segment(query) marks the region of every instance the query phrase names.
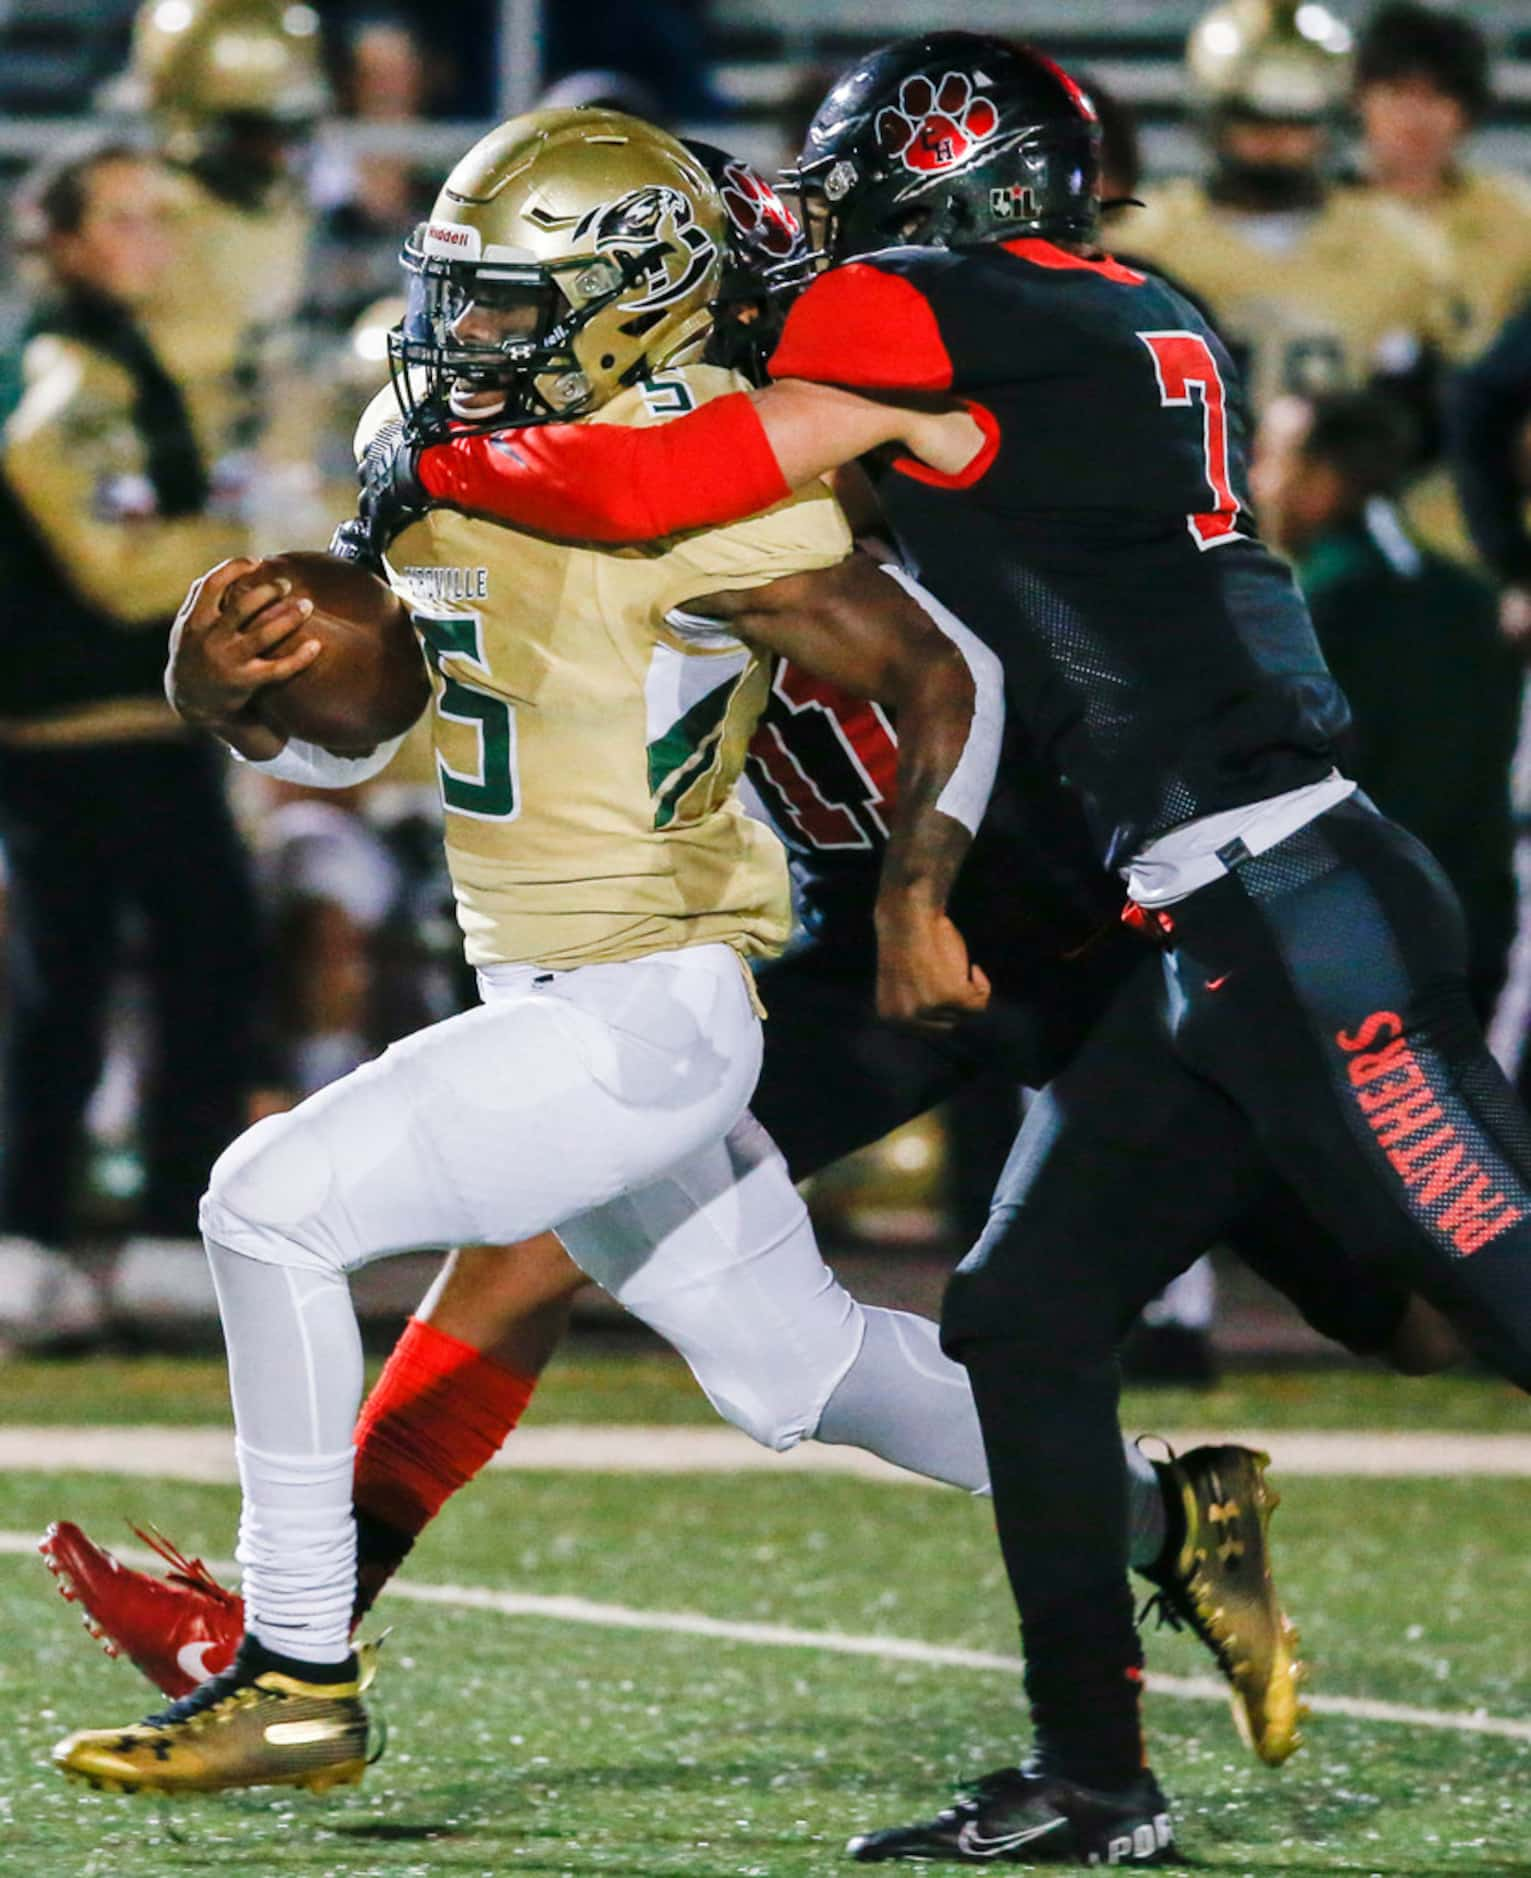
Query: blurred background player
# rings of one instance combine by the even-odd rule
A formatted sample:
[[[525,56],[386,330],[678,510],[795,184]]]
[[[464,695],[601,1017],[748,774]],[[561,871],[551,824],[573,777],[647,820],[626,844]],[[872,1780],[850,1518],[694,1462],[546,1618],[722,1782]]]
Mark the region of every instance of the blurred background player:
[[[112,105],[146,115],[170,172],[178,259],[145,312],[150,332],[177,375],[214,476],[249,512],[256,549],[295,539],[321,538],[323,519],[314,467],[315,427],[302,369],[303,336],[296,324],[305,289],[305,263],[314,225],[300,166],[330,97],[321,59],[318,14],[307,5],[271,0],[188,0],[171,7],[146,0],[136,19],[129,71],[107,92]]]
[[[1258,411],[1283,392],[1313,393],[1385,379],[1419,398],[1432,396],[1437,359],[1451,331],[1449,281],[1442,247],[1419,222],[1387,201],[1335,187],[1328,173],[1332,130],[1349,93],[1350,34],[1323,6],[1284,0],[1228,0],[1201,19],[1188,43],[1188,77],[1212,160],[1207,175],[1151,186],[1143,210],[1123,212],[1111,225],[1113,245],[1183,285],[1207,310],[1238,361],[1251,405]]]
[[[1498,635],[1494,591],[1469,569],[1421,544],[1397,507],[1405,466],[1413,455],[1407,411],[1379,392],[1356,391],[1277,399],[1258,427],[1250,484],[1268,536],[1293,562],[1328,663],[1351,704],[1353,722],[1345,752],[1348,770],[1382,810],[1425,841],[1441,862],[1462,903],[1471,942],[1470,988],[1480,1020],[1491,1012],[1502,981],[1515,920],[1508,776],[1520,718],[1516,663]]]
[[[40,168],[19,200],[18,235],[39,276],[23,357],[24,397],[4,429],[0,509],[0,558],[13,603],[0,642],[0,819],[10,871],[11,1015],[6,1040],[2,1226],[9,1235],[0,1272],[0,1322],[17,1335],[90,1332],[100,1317],[92,1294],[58,1257],[72,1235],[86,1108],[103,1062],[109,995],[129,935],[135,938],[153,1029],[140,1129],[146,1177],[137,1238],[123,1256],[156,1267],[178,1247],[194,1256],[196,1207],[209,1161],[243,1113],[259,967],[255,909],[244,855],[224,801],[222,752],[171,714],[161,685],[169,624],[186,583],[204,565],[244,547],[244,530],[219,509],[187,404],[141,319],[175,263],[158,166],[133,144],[108,142]]]

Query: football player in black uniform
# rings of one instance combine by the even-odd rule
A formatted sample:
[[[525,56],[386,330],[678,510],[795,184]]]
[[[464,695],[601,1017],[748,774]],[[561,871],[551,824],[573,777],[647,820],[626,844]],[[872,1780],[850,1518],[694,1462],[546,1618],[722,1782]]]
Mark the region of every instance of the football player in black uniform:
[[[1228,354],[1194,309],[1153,277],[1114,263],[1096,248],[1098,135],[1088,97],[1051,61],[996,40],[940,33],[871,55],[836,85],[811,130],[799,181],[831,267],[794,305],[771,368],[780,382],[655,431],[607,438],[598,426],[546,426],[521,433],[513,456],[472,437],[434,443],[402,465],[439,498],[498,458],[504,512],[585,538],[642,539],[759,507],[852,457],[879,450],[879,492],[901,549],[927,586],[987,638],[1006,662],[1010,703],[1046,764],[1082,789],[1100,856],[1125,876],[1139,924],[1160,943],[1022,1127],[987,1231],[950,1287],[944,1337],[970,1369],[985,1425],[1002,1544],[1021,1615],[1036,1741],[1025,1769],[1005,1769],[933,1822],[855,1840],[856,1856],[1166,1863],[1173,1833],[1139,1733],[1141,1658],[1126,1581],[1121,1480],[1113,1348],[1133,1312],[1228,1222],[1229,1176],[1255,1140],[1358,1261],[1385,1258],[1456,1318],[1489,1362],[1531,1385],[1531,1128],[1483,1044],[1468,1006],[1461,916],[1436,863],[1334,770],[1333,746],[1348,717],[1288,571],[1259,542],[1244,488],[1244,427]],[[945,912],[956,856],[932,861],[911,941],[963,944]]]

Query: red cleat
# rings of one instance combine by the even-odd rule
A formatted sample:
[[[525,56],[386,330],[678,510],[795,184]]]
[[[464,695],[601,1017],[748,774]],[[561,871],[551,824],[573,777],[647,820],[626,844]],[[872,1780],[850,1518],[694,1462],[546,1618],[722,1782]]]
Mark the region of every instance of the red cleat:
[[[200,1560],[188,1559],[158,1533],[134,1527],[133,1531],[172,1568],[162,1577],[127,1567],[68,1521],[52,1524],[38,1547],[65,1600],[83,1605],[83,1624],[111,1657],[125,1655],[154,1686],[176,1699],[231,1666],[243,1632],[243,1601],[218,1583]]]

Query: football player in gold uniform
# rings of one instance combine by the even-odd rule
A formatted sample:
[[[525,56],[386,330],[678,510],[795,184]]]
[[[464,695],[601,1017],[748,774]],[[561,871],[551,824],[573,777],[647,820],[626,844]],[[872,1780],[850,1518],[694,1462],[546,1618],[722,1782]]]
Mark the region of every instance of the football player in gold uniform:
[[[433,678],[436,749],[454,890],[484,1006],[425,1031],[233,1145],[216,1166],[201,1216],[228,1337],[245,1505],[241,1529],[248,1631],[233,1669],[140,1726],[74,1735],[55,1751],[65,1773],[134,1791],[287,1784],[321,1787],[361,1777],[369,1731],[348,1631],[354,1583],[351,1440],[362,1367],[345,1275],[366,1260],[418,1245],[519,1241],[554,1225],[578,1264],[683,1352],[720,1408],[779,1446],[807,1433],[863,1354],[860,1310],[824,1269],[782,1158],[746,1110],[760,1059],[759,1017],[745,960],[780,947],[790,925],[785,864],[776,839],[742,812],[733,789],[776,651],[881,698],[899,712],[899,800],[879,909],[884,1005],[906,1015],[977,1008],[987,991],[944,912],[945,893],[987,795],[998,753],[997,661],[909,585],[850,555],[849,529],[827,487],[818,483],[746,522],[629,551],[563,546],[446,508],[412,519],[389,547],[388,573],[412,607]],[[402,401],[419,421],[495,422],[554,414],[653,425],[744,383],[699,361],[720,276],[723,206],[701,167],[673,139],[614,113],[542,112],[501,127],[459,164],[408,252],[418,291],[399,343]],[[239,564],[210,576],[182,613],[182,637],[212,630]],[[284,763],[280,737],[223,720],[218,727],[250,757]],[[932,1327],[908,1377],[947,1390]]]
[[[1453,310],[1442,244],[1415,217],[1376,195],[1333,187],[1323,172],[1330,124],[1348,96],[1349,33],[1323,6],[1288,0],[1227,0],[1208,13],[1190,35],[1188,75],[1213,151],[1208,177],[1174,181],[1151,190],[1146,210],[1124,212],[1117,226],[1120,249],[1170,274],[1203,302],[1244,367],[1244,381],[1257,411],[1283,392],[1317,393],[1382,378],[1410,378],[1451,338]]]
[[[226,480],[248,486],[252,507],[275,497],[274,469],[282,463],[311,463],[316,448],[309,400],[279,395],[295,373],[291,327],[301,302],[312,220],[295,164],[329,98],[321,63],[318,15],[311,6],[278,0],[146,0],[136,20],[129,70],[108,94],[114,104],[148,116],[167,164],[180,262],[147,313],[151,337],[177,373],[207,458]],[[295,426],[290,438],[268,435],[275,421]]]

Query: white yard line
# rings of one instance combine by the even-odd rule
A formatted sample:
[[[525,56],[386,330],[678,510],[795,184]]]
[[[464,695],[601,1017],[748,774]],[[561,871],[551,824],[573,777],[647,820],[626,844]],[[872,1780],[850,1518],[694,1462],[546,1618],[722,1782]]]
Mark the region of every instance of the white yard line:
[[[729,1427],[537,1425],[516,1432],[493,1465],[528,1471],[664,1474],[803,1473],[846,1475],[898,1484],[930,1485],[860,1450],[808,1442],[785,1456],[763,1448]],[[1275,1472],[1292,1477],[1425,1478],[1490,1477],[1531,1478],[1531,1434],[1459,1434],[1422,1432],[1193,1430],[1166,1431],[1165,1437],[1179,1452],[1207,1442],[1237,1441],[1269,1451]],[[228,1428],[143,1426],[106,1427],[12,1426],[0,1429],[0,1472],[65,1470],[223,1484],[235,1478],[232,1436]]]
[[[965,1671],[1018,1676],[1019,1658],[896,1637],[798,1629],[790,1626],[726,1620],[695,1613],[646,1610],[570,1596],[550,1596],[496,1590],[488,1587],[394,1580],[387,1593],[389,1599],[542,1621],[677,1635],[769,1648],[794,1648]],[[1314,1693],[1306,1698],[1314,1713],[1365,1721],[1531,1742],[1531,1721],[1473,1712],[1438,1710],[1395,1703]],[[1226,1685],[1212,1677],[1182,1678],[1153,1673],[1147,1678],[1150,1690],[1167,1698],[1220,1703],[1229,1699]],[[18,1557],[36,1554],[37,1535],[0,1532],[0,1556]],[[145,1549],[126,1546],[112,1548],[124,1562],[153,1568],[163,1563]],[[211,1561],[213,1571],[230,1580],[238,1570],[230,1561]]]

